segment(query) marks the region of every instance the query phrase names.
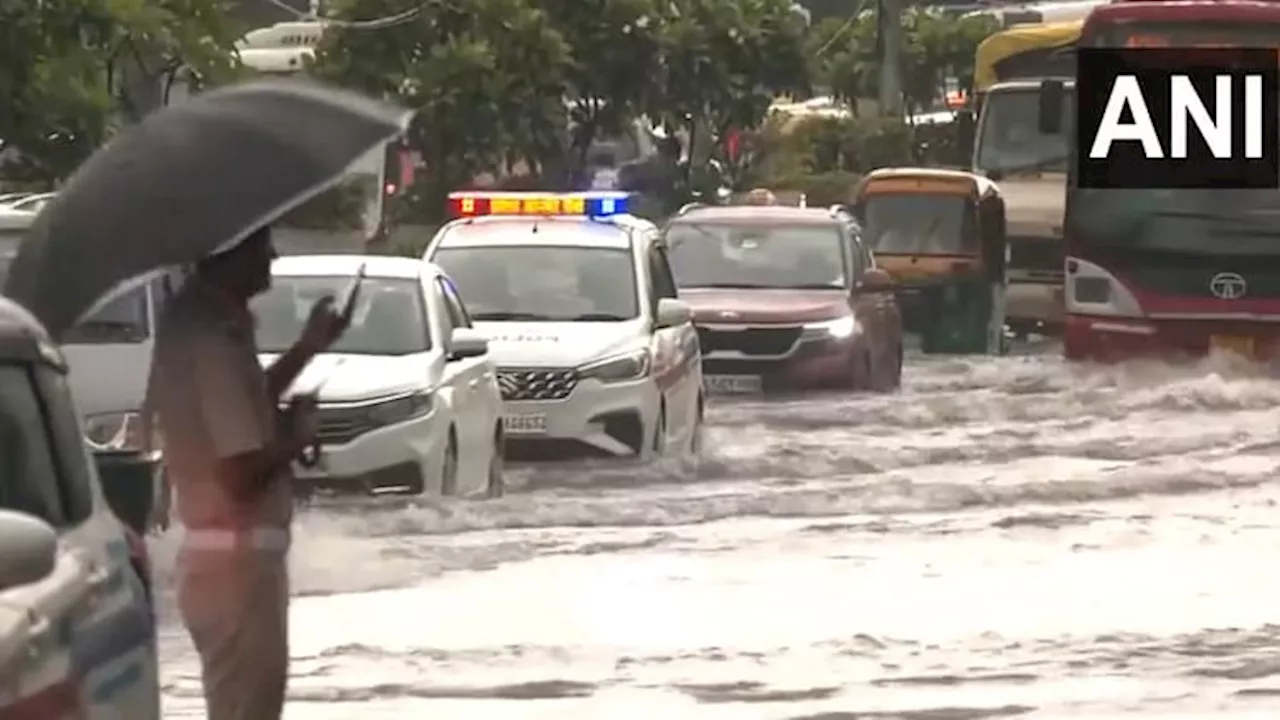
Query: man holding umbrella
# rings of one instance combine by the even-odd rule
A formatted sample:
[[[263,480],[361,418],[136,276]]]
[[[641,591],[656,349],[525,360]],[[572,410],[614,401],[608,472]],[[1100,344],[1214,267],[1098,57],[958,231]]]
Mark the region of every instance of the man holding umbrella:
[[[258,364],[249,299],[269,288],[273,251],[268,230],[262,229],[232,248],[202,260],[166,307],[158,326],[151,395],[164,441],[166,465],[176,500],[176,514],[184,529],[177,569],[179,608],[201,659],[209,720],[265,720],[281,716],[288,666],[287,620],[288,590],[286,559],[292,501],[290,462],[315,439],[314,397],[296,397],[284,411],[277,411],[282,395],[314,355],[327,349],[345,330],[350,318],[334,311],[332,297],[318,300],[298,341],[264,373]]]
[[[311,358],[338,338],[349,323],[328,298],[316,304],[298,342],[264,373],[257,360],[248,299],[268,288],[273,250],[267,225],[339,181],[358,158],[406,132],[412,113],[359,95],[302,81],[257,81],[210,91],[155,113],[120,133],[78,168],[34,222],[12,264],[3,292],[36,315],[55,342],[99,304],[168,268],[197,266],[164,310],[158,325],[150,397],[159,421],[168,479],[172,482],[183,533],[178,576],[180,609],[202,660],[209,720],[272,720],[282,713],[288,665],[286,556],[291,516],[290,463],[315,435],[315,398],[302,397],[278,411],[281,396]]]

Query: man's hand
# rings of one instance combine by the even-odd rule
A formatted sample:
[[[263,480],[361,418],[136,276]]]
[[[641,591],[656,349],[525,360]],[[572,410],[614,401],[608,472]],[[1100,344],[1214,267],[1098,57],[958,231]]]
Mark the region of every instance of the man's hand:
[[[351,313],[345,313],[335,307],[335,299],[330,296],[325,296],[316,301],[312,307],[305,326],[299,339],[298,344],[313,354],[327,350],[350,327]]]

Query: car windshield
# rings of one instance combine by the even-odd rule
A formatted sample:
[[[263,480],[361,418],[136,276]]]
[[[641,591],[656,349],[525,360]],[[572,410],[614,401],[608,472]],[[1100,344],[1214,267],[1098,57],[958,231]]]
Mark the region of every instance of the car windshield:
[[[65,344],[126,344],[141,343],[149,337],[151,326],[147,305],[147,289],[140,286],[112,300],[66,332],[61,340]],[[13,257],[12,251],[6,250],[6,239],[0,236],[0,287],[5,283]]]
[[[666,236],[673,273],[680,288],[846,288],[845,258],[847,250],[841,230],[834,224],[763,225],[675,222],[667,229]]]
[[[872,195],[865,201],[863,237],[875,252],[889,254],[969,254],[978,252],[976,233],[971,231],[966,217],[967,199],[959,196],[930,193],[917,193],[905,194],[889,193]]]
[[[51,442],[47,433],[48,423],[37,392],[33,366],[0,362],[0,508],[23,512],[48,520],[59,517],[59,490]]]
[[[431,337],[426,317],[420,282],[416,279],[367,277],[363,280],[349,328],[327,352],[367,355],[398,356],[427,351],[431,348]],[[252,301],[251,306],[257,325],[256,337],[259,351],[265,353],[280,353],[289,348],[301,333],[313,304],[325,294],[343,300],[354,279],[354,275],[324,276],[274,275],[270,290]]]
[[[631,250],[622,248],[569,246],[474,246],[439,249],[431,258],[452,277],[473,319],[479,321],[624,321],[639,316],[636,272]]]
[[[1067,88],[1068,99],[1063,104],[1062,133],[1048,135],[1041,133],[1039,127],[1039,91],[1037,86],[990,92],[984,102],[977,151],[977,166],[981,171],[1014,174],[1025,172],[1066,172],[1070,131],[1074,124],[1074,89]]]

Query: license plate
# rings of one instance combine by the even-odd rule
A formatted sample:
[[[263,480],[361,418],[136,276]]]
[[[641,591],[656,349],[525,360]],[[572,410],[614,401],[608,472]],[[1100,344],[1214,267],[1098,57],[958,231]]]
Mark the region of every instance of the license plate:
[[[1244,336],[1226,336],[1216,335],[1211,337],[1211,350],[1232,353],[1248,359],[1256,359],[1254,338]]]
[[[704,382],[707,392],[714,394],[756,394],[762,392],[762,380],[761,376],[741,375],[712,375],[704,378]]]
[[[503,417],[503,423],[504,431],[511,434],[543,434],[547,432],[547,418],[545,414],[520,414],[516,415],[507,415]]]

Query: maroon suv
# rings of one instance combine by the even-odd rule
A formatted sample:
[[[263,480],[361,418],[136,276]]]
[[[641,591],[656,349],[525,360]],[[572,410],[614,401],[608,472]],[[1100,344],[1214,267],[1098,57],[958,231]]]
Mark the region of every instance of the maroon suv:
[[[861,241],[856,223],[841,210],[770,206],[691,207],[672,219],[665,230],[666,244],[681,298],[692,307],[702,346],[704,371],[708,392],[720,394],[746,394],[776,390],[831,389],[890,391],[899,386],[902,368],[902,331],[892,278],[875,267],[873,256]]]

